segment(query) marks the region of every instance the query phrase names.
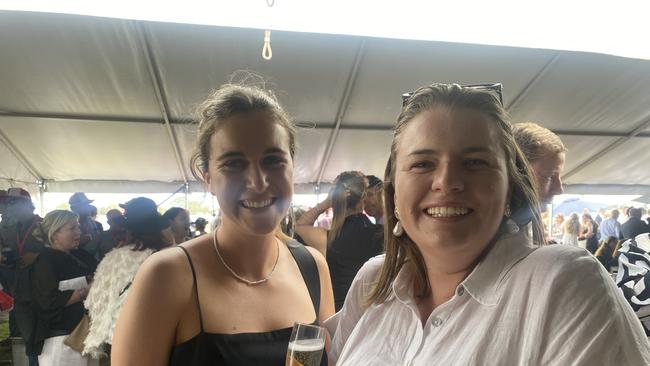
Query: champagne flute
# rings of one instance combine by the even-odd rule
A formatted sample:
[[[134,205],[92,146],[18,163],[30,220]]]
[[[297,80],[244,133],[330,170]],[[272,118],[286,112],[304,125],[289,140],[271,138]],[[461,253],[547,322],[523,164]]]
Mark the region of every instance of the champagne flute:
[[[316,325],[300,323],[295,323],[292,332],[288,347],[285,366],[320,366],[322,355],[324,349],[326,333],[324,328]]]

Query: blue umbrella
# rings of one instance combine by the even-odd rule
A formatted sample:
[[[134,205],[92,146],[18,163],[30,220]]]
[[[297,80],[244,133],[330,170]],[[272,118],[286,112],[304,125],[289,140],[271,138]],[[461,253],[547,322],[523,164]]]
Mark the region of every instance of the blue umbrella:
[[[588,208],[590,212],[594,212],[601,208],[605,208],[609,206],[608,204],[583,200],[579,198],[571,198],[564,201],[556,206],[554,206],[552,211],[554,215],[561,212],[566,216],[574,212],[581,215],[584,208]]]

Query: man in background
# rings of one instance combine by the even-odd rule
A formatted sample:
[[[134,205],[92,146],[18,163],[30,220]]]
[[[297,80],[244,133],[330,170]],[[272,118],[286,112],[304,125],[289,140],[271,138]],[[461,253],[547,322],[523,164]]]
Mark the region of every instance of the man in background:
[[[554,196],[563,193],[561,175],[564,167],[567,150],[559,137],[551,131],[535,123],[530,122],[514,124],[514,136],[518,145],[528,160],[532,168],[535,175],[538,198],[542,211],[546,211],[547,205],[551,204]]]
[[[628,212],[629,214],[629,218],[626,222],[622,224],[621,229],[622,234],[624,239],[630,239],[634,238],[640,234],[650,232],[650,227],[645,221],[641,220],[642,214],[643,213],[641,208],[637,208],[631,207]]]
[[[620,223],[618,220],[620,214],[618,210],[614,209],[611,213],[610,217],[602,221],[600,228],[600,236],[603,241],[609,236],[614,237],[618,239],[623,239],[622,228]]]
[[[106,213],[109,229],[97,235],[92,246],[96,248],[96,260],[101,261],[106,254],[115,248],[125,244],[126,242],[126,230],[124,226],[124,217],[121,211],[116,209],[111,209]]]
[[[95,255],[96,249],[93,245],[93,240],[100,232],[95,222],[91,217],[91,207],[90,203],[94,200],[89,200],[83,192],[76,192],[70,197],[69,202],[71,210],[79,215],[79,222],[81,230],[81,236],[79,248],[84,250],[91,254]]]

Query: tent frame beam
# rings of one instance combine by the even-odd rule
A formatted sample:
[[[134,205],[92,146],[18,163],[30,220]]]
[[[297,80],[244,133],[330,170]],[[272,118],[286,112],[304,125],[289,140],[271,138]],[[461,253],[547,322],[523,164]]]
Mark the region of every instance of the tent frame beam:
[[[576,174],[599,159],[605,155],[609,153],[629,140],[641,134],[641,132],[645,130],[650,127],[650,118],[646,118],[646,119],[639,123],[636,128],[632,130],[624,136],[619,138],[618,139],[599,151],[593,154],[584,161],[567,173],[563,174],[562,179],[565,180]]]
[[[40,186],[43,184],[44,180],[41,174],[36,170],[28,159],[22,153],[10,140],[0,128],[0,140],[8,149],[25,169],[36,179],[36,183]]]
[[[318,191],[326,168],[329,162],[333,149],[335,143],[339,133],[343,119],[348,109],[351,95],[357,80],[358,73],[360,68],[361,61],[365,53],[366,38],[361,38],[360,37],[353,64],[350,70],[339,106],[337,111],[335,123],[329,138],[326,150],[321,163],[315,185],[317,190]]]
[[[505,108],[508,112],[512,112],[517,107],[519,103],[538,82],[558,60],[561,56],[561,52],[555,52],[554,56],[550,59],[530,81],[512,100]]]
[[[161,114],[164,120],[164,126],[170,141],[172,147],[179,171],[183,180],[186,190],[185,194],[187,195],[188,180],[183,165],[180,149],[175,135],[170,122],[170,117],[168,105],[164,88],[161,78],[160,71],[157,65],[152,48],[148,39],[145,26],[142,22],[134,21],[135,26],[139,37],[140,45],[142,48],[150,75],[154,92],[160,108]],[[187,205],[187,196],[186,198],[186,207]]]
[[[0,111],[0,117],[52,119],[84,121],[91,122],[111,122],[118,123],[122,122],[139,123],[164,124],[166,122],[159,118],[116,116],[48,113],[47,114],[16,112]],[[555,133],[562,136],[607,137],[627,137],[630,133],[596,130],[551,130]],[[359,130],[382,131],[392,131],[393,125],[370,124],[358,125],[349,125],[341,124],[338,130]],[[318,129],[331,129],[335,127],[335,124],[329,123],[295,122],[300,127]],[[187,119],[181,120],[168,119],[171,125],[178,124],[197,123],[199,122]],[[643,132],[635,135],[634,138],[650,138],[650,132]]]

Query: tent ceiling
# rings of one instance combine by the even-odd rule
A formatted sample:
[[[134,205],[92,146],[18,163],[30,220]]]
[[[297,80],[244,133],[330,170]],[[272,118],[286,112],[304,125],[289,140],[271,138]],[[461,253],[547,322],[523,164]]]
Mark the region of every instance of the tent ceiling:
[[[195,138],[194,110],[211,90],[228,81],[237,70],[252,70],[264,76],[294,119],[301,124],[313,126],[299,131],[294,182],[301,184],[331,181],[340,171],[356,169],[382,177],[391,139],[390,129],[400,108],[400,94],[432,81],[465,83],[496,82],[504,83],[504,101],[515,121],[536,121],[560,133],[569,148],[566,183],[585,192],[614,187],[621,193],[650,189],[650,172],[647,168],[650,129],[650,62],[588,53],[286,32],[272,32],[273,60],[265,61],[261,59],[262,30],[144,22],[78,16],[0,11],[0,115],[0,178],[16,179],[11,183],[0,179],[0,187],[45,179],[51,191],[94,191],[137,192],[175,190],[186,178],[192,180],[188,164]],[[169,130],[164,119],[171,121]]]

